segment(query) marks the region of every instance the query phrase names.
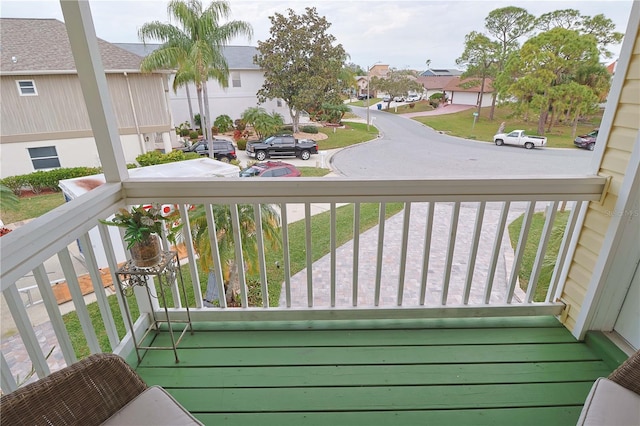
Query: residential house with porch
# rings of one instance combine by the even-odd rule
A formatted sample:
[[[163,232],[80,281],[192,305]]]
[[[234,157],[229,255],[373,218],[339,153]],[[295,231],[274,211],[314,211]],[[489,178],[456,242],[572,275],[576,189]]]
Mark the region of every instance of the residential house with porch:
[[[82,96],[81,84],[64,23],[54,19],[29,19],[1,18],[0,23],[1,48],[0,55],[0,86],[3,98],[0,107],[0,177],[32,173],[34,171],[59,167],[100,166],[103,160],[99,156],[89,114]],[[110,104],[124,158],[127,163],[132,163],[139,154],[156,149],[156,143],[167,150],[171,150],[172,122],[167,100],[167,74],[163,72],[144,74],[140,72],[140,57],[102,40],[97,40],[100,56],[105,72],[110,96]]]
[[[166,179],[131,178],[128,174],[113,111],[107,107],[110,95],[101,63],[96,62],[98,47],[87,1],[62,1],[62,7],[75,58],[88,66],[78,70],[107,183],[1,238],[1,289],[38,377],[46,377],[51,371],[14,283],[24,275],[34,273],[65,360],[72,365],[78,358],[51,291],[44,262],[54,255],[60,259],[71,289],[77,288],[67,247],[78,239],[86,249],[86,261],[98,300],[102,343],[79,291],[71,291],[88,352],[112,352],[125,358],[148,384],[159,384],[203,423],[262,424],[575,424],[592,384],[640,347],[639,297],[640,229],[640,72],[640,4],[634,4],[589,174],[562,178],[498,176],[487,179],[407,179],[365,180],[347,178],[262,180],[200,178]],[[183,298],[172,281],[164,288],[174,295],[166,310],[155,297],[158,287],[148,283],[129,300],[140,309],[132,323],[122,322],[123,298],[111,305],[102,287],[87,231],[98,226],[109,258],[110,240],[100,221],[122,207],[153,202],[176,205],[181,214],[188,262],[181,268],[194,295]],[[222,263],[217,244],[222,224],[213,215],[213,206],[227,206],[240,282],[239,306],[228,305],[222,296],[214,308],[203,307],[200,278],[187,218],[190,205],[205,205],[216,280],[223,295]],[[262,295],[258,302],[247,294],[240,221],[243,205],[276,205],[280,212],[282,254],[274,259],[262,231],[262,210],[254,209],[259,277],[252,291]],[[170,350],[144,350],[140,360],[133,349],[154,319],[176,321],[190,318],[196,329],[178,345],[179,364]],[[570,211],[548,288],[538,297],[536,287],[560,204],[566,201]],[[527,288],[516,292],[522,256],[535,212],[541,205],[546,214]],[[514,208],[523,219],[504,287],[494,287],[494,277],[506,274],[498,268],[507,219]],[[373,202],[377,210],[376,244],[364,248],[359,242],[364,213]],[[305,213],[300,232],[294,233],[286,212],[289,204],[302,204]],[[11,392],[17,385],[3,351],[0,366],[3,392]],[[338,257],[338,225],[352,223],[348,254]],[[171,338],[165,326],[142,342],[157,348],[168,346]],[[311,203],[327,203],[328,210],[322,226],[311,217]],[[484,231],[490,231],[487,261],[478,261]],[[468,239],[456,237],[462,220],[475,224]],[[386,211],[393,211],[400,202],[397,228],[386,221]],[[431,258],[430,253],[437,243],[445,243],[443,259]],[[325,274],[314,269],[315,260],[323,256],[329,266]],[[111,258],[110,273],[115,281],[119,265]],[[296,302],[294,289],[302,294],[302,306]],[[302,263],[299,277],[292,276],[298,262]],[[390,237],[397,237],[392,247],[384,244]],[[366,287],[371,299],[359,297]],[[404,279],[417,270],[419,278]],[[411,248],[417,239],[419,255]]]

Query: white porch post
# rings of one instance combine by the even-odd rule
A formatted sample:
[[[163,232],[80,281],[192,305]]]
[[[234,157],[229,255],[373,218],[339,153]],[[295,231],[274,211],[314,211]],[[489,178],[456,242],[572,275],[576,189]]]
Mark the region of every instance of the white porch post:
[[[128,178],[126,163],[104,71],[88,1],[80,0],[61,0],[60,2],[85,102],[103,170],[107,182],[120,182]]]

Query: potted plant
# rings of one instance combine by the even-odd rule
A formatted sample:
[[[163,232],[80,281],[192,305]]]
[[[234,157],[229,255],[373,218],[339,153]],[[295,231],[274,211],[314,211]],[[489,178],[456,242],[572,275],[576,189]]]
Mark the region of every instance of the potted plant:
[[[127,249],[131,250],[132,259],[135,265],[139,267],[147,267],[155,265],[160,262],[162,253],[158,236],[161,232],[163,224],[166,219],[162,216],[160,207],[157,203],[150,206],[140,205],[129,210],[123,208],[118,211],[111,220],[100,220],[100,222],[107,225],[125,228],[125,232],[124,239],[127,243]]]

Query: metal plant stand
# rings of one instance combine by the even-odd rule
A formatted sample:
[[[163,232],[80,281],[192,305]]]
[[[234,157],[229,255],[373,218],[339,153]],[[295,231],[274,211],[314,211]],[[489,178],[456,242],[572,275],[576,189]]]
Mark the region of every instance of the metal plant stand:
[[[125,305],[125,315],[128,322],[139,363],[141,362],[140,350],[174,350],[176,364],[179,362],[177,347],[187,330],[194,334],[188,304],[185,304],[187,320],[170,320],[165,294],[165,289],[169,290],[177,278],[178,290],[182,292],[182,296],[186,302],[187,297],[178,257],[176,251],[164,251],[158,264],[147,267],[136,267],[130,259],[116,272],[118,289]],[[164,308],[166,319],[158,319],[155,310],[151,309],[152,321],[139,342],[135,335],[129,307],[126,296],[133,294],[133,288],[137,286],[145,289],[147,294],[150,306],[152,306],[152,293],[149,287],[153,285],[153,277],[157,277],[160,294],[159,300]],[[171,340],[171,346],[162,347],[142,346],[149,333],[153,331],[159,333],[161,324],[166,322]],[[176,340],[172,324],[185,323],[186,325]]]

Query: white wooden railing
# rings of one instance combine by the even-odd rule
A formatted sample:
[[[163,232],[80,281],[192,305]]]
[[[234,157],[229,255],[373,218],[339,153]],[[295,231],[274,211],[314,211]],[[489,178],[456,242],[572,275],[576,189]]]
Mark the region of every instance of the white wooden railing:
[[[574,234],[578,213],[588,201],[600,201],[607,182],[602,177],[566,177],[535,179],[360,180],[342,179],[203,179],[131,179],[121,184],[107,183],[1,238],[1,291],[37,376],[49,375],[49,366],[33,329],[29,309],[45,309],[67,365],[77,361],[44,265],[50,257],[57,257],[70,290],[88,347],[93,353],[101,351],[80,287],[68,247],[79,239],[112,351],[126,356],[133,350],[129,333],[120,337],[101,280],[94,247],[102,246],[112,274],[118,268],[117,247],[106,227],[98,222],[124,206],[150,203],[175,204],[185,219],[188,205],[206,205],[209,231],[215,230],[211,205],[230,205],[237,259],[242,256],[237,214],[237,205],[269,203],[280,208],[284,252],[281,265],[284,275],[279,306],[271,306],[264,296],[262,306],[249,306],[243,269],[239,268],[242,307],[228,308],[222,296],[216,309],[204,307],[193,245],[187,231],[185,237],[188,267],[196,297],[190,313],[195,321],[227,320],[372,319],[560,314],[563,305],[555,301],[566,276],[569,240]],[[570,214],[545,301],[534,301],[534,295],[558,208],[565,201]],[[542,209],[547,215],[526,292],[519,289],[518,276],[533,214]],[[326,204],[330,218],[327,230],[330,240],[328,255],[314,263],[312,251],[312,213],[317,204]],[[305,222],[306,270],[291,276],[288,224],[297,218]],[[341,203],[354,204],[353,240],[341,247],[337,247],[336,228]],[[15,282],[32,273],[43,302],[40,306],[26,309]],[[360,235],[360,207],[365,203],[380,204],[378,227]],[[258,230],[260,292],[266,296],[269,284],[262,233]],[[161,318],[165,313],[157,306],[140,303],[141,315],[134,324],[134,333],[141,334],[149,323],[150,308]],[[512,220],[524,214],[519,241],[515,251],[509,246],[506,227]],[[2,389],[8,391],[17,387],[4,353],[2,357]],[[175,307],[170,310],[170,316],[183,319],[185,302],[174,292]],[[385,221],[386,205],[392,202],[402,202],[402,211]],[[215,275],[222,291],[220,254],[214,249]],[[98,227],[100,242],[91,239],[89,230]],[[261,223],[260,209],[255,207],[257,224]],[[210,232],[213,247],[217,247],[215,232]],[[297,204],[301,213],[291,218]]]

